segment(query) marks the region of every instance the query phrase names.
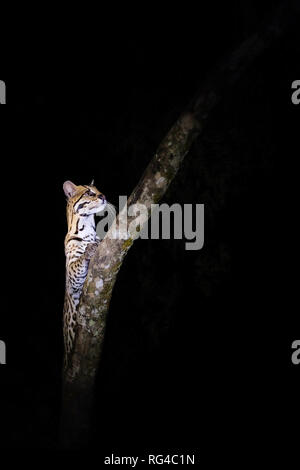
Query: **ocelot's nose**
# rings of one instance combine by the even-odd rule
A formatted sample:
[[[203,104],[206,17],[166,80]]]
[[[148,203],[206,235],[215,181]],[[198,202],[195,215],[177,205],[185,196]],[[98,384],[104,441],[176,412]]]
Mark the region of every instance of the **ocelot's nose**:
[[[102,200],[105,200],[106,199],[104,195],[103,194],[99,194],[101,195],[98,195],[98,198]]]

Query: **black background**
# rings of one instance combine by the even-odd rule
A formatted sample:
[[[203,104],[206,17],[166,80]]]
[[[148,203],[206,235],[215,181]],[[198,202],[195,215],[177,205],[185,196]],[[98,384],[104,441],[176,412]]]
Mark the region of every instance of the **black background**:
[[[104,455],[119,451],[126,455],[147,450],[206,453],[235,455],[237,447],[254,456],[259,448],[275,453],[281,448],[282,438],[287,436],[291,447],[295,435],[291,425],[300,421],[296,402],[300,368],[291,364],[291,343],[299,337],[299,317],[297,303],[297,205],[300,107],[291,103],[291,83],[299,77],[300,42],[299,28],[292,27],[257,60],[233,88],[229,88],[209,119],[203,135],[197,140],[163,202],[205,203],[205,243],[202,251],[186,251],[184,240],[137,241],[125,261],[116,283],[108,321],[105,346],[97,381],[97,405],[94,413],[93,446]],[[1,426],[3,447],[58,449],[57,430],[59,421],[62,355],[62,318],[64,283],[65,198],[61,186],[67,178],[78,184],[88,184],[93,177],[98,188],[116,205],[119,195],[130,195],[157,146],[214,65],[264,22],[277,2],[201,3],[201,12],[176,10],[163,17],[158,9],[150,19],[147,9],[138,11],[129,20],[120,14],[102,14],[100,23],[65,36],[64,42],[54,41],[55,33],[42,45],[37,34],[26,46],[21,40],[4,62],[0,78],[6,81],[8,106],[1,107],[2,251],[4,278],[1,300],[0,337],[7,345],[7,365],[1,367]]]

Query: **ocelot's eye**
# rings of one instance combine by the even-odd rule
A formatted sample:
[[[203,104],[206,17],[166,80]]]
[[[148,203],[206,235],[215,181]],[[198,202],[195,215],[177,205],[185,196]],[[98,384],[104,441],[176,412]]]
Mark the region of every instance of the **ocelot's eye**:
[[[89,191],[85,194],[91,197],[94,197],[95,195],[96,194],[91,191]]]

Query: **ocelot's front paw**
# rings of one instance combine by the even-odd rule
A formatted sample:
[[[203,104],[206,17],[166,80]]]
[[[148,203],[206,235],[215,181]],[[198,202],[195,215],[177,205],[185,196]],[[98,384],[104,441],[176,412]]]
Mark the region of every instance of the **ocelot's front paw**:
[[[86,259],[91,259],[94,255],[96,252],[97,248],[99,245],[99,243],[95,242],[96,243],[91,243],[86,247],[85,254]]]

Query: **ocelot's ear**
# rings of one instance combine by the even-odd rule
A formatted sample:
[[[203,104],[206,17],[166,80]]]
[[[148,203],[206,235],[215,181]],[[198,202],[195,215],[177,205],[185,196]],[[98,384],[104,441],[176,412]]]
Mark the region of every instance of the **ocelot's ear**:
[[[73,196],[75,196],[74,195],[78,189],[76,185],[70,181],[67,181],[63,184],[63,188],[66,196],[69,198]]]

